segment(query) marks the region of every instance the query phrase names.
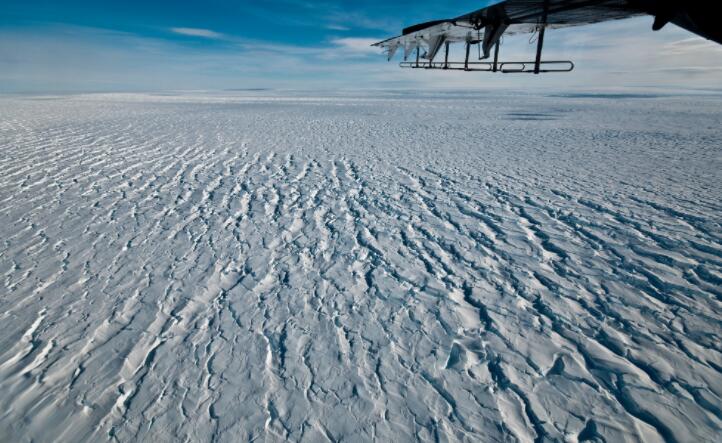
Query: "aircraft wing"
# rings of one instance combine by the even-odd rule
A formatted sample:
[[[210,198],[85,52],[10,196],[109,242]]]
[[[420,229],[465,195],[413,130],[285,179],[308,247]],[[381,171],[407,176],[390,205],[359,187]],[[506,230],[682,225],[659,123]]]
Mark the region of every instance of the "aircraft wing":
[[[419,49],[420,57],[432,61],[442,46],[447,43],[462,42],[482,45],[485,58],[489,57],[491,49],[503,35],[535,32],[543,27],[548,29],[589,24],[647,14],[655,16],[653,29],[658,30],[670,21],[697,34],[722,44],[722,29],[717,20],[719,14],[715,12],[714,2],[702,0],[490,0],[485,7],[452,19],[437,20],[405,28],[401,35],[373,44],[385,50],[389,60],[402,48],[405,60],[414,51]]]

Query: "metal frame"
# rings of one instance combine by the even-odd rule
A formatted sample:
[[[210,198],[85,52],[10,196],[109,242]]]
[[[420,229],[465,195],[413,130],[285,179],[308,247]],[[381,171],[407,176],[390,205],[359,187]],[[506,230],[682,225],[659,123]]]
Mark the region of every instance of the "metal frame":
[[[534,74],[571,72],[575,67],[573,61],[565,60],[517,61],[498,62],[474,62],[470,61],[458,62],[449,62],[446,60],[442,62],[419,61],[418,66],[416,62],[402,62],[398,65],[402,68],[421,69],[454,70],[472,72],[499,72],[507,74],[518,73],[530,73]]]
[[[449,41],[444,42],[445,48],[444,63],[439,63],[432,60],[421,61],[420,47],[416,45],[416,62],[402,62],[398,65],[402,68],[454,70],[484,72],[519,73],[530,73],[535,74],[561,72],[571,72],[575,67],[574,62],[567,60],[542,60],[542,54],[550,7],[550,0],[545,0],[541,19],[538,24],[538,32],[535,61],[513,61],[503,62],[499,61],[501,38],[508,24],[502,21],[493,22],[486,25],[486,32],[492,32],[491,37],[477,40],[469,39],[465,40],[465,56],[463,62],[449,62]],[[480,61],[490,56],[491,45],[494,46],[493,62],[470,61],[471,44],[479,45],[481,54],[481,45],[484,44],[484,57],[479,57]]]

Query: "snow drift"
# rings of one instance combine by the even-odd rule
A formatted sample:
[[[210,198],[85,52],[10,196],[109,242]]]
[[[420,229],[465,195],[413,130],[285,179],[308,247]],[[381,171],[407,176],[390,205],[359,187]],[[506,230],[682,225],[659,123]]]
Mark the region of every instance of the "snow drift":
[[[482,440],[487,441],[719,441],[722,430],[722,100],[715,96],[452,94],[305,97],[262,93],[252,95],[88,95],[57,97],[4,97],[0,107],[0,440],[239,441],[251,440],[334,441]]]

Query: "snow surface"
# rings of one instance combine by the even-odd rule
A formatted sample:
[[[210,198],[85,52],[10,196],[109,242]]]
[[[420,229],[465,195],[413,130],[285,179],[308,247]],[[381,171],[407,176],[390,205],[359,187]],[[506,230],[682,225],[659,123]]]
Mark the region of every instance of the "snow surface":
[[[17,97],[0,98],[0,441],[243,441],[257,439],[303,441],[464,441],[722,441],[722,97],[630,94],[394,94],[314,97],[260,93]]]

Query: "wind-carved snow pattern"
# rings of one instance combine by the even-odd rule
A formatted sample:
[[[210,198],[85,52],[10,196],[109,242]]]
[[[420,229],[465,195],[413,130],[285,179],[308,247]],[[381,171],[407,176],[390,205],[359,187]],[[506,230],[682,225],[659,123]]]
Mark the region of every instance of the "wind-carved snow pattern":
[[[404,96],[389,94],[376,97],[252,97],[209,95],[108,95],[2,98],[0,113],[0,441],[252,441],[410,441],[719,441],[722,434],[722,103],[718,97],[471,95]]]

